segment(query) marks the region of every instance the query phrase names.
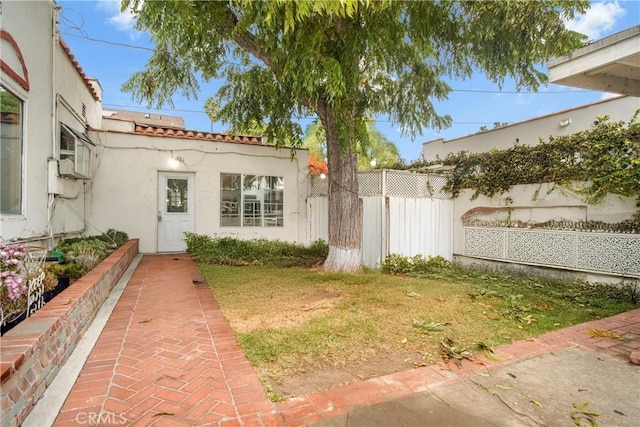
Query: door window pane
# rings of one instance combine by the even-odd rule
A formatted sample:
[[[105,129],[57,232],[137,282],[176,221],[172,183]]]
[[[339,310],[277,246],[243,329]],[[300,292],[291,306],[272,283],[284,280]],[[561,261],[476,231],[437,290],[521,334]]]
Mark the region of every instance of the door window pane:
[[[23,119],[22,115],[23,107],[22,101],[3,87],[0,87],[0,188],[0,212],[4,214],[21,215],[22,199],[22,159],[23,141],[22,129]]]
[[[221,174],[221,226],[240,226],[240,211],[241,189],[241,174]]]
[[[188,213],[188,179],[176,178],[167,178],[167,188],[166,209],[167,213]]]

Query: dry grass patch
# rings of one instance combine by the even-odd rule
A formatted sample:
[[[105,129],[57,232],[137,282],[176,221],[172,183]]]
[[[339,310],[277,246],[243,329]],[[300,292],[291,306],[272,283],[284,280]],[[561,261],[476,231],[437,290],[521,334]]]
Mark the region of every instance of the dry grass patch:
[[[595,294],[578,284],[573,285],[482,273],[474,274],[451,270],[424,277],[393,276],[372,272],[355,275],[322,273],[316,270],[300,268],[236,267],[200,265],[226,317],[237,334],[240,345],[274,399],[306,393],[315,390],[439,361],[443,358],[443,341],[454,343],[456,349],[472,351],[538,335],[546,331],[618,313],[633,308],[633,304],[612,297],[607,293]]]

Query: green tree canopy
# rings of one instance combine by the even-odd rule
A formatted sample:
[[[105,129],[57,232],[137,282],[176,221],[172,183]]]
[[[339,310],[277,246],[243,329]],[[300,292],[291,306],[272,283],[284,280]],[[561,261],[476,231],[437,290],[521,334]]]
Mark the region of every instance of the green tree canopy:
[[[356,147],[357,159],[357,168],[359,171],[368,170],[375,168],[392,168],[398,165],[402,161],[400,157],[398,148],[393,142],[388,140],[375,126],[373,120],[369,120],[366,126],[367,134],[367,145],[358,142]],[[327,147],[324,129],[319,121],[316,120],[305,129],[303,141],[303,147],[309,149],[309,153],[319,160],[327,158]],[[375,167],[370,163],[375,159]]]
[[[216,94],[222,105],[218,118],[232,124],[267,123],[266,136],[280,145],[289,140],[293,147],[300,146],[302,132],[294,117],[315,114],[325,129],[328,165],[331,172],[329,184],[329,253],[324,270],[358,271],[360,267],[361,219],[357,192],[356,161],[357,142],[367,141],[367,119],[382,113],[415,136],[425,127],[441,128],[450,124],[450,118],[436,113],[433,100],[444,100],[451,89],[444,79],[471,77],[473,70],[481,70],[491,80],[500,84],[508,77],[514,78],[517,88],[536,89],[547,77],[538,68],[542,62],[580,46],[584,36],[566,29],[562,21],[587,10],[587,0],[460,1],[376,1],[360,0],[324,1],[240,0],[218,1],[161,1],[123,0],[123,7],[131,7],[138,13],[137,28],[150,31],[156,48],[145,69],[133,75],[123,87],[137,98],[161,106],[178,90],[188,97],[198,94],[198,72],[204,79],[223,78],[227,81]]]

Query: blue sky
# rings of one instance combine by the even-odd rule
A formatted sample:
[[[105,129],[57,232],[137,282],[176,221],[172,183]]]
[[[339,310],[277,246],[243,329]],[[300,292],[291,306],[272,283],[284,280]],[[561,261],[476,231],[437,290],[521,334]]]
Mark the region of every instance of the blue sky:
[[[147,110],[146,106],[133,103],[130,94],[121,91],[120,87],[134,72],[142,70],[151,55],[149,35],[133,29],[134,20],[129,13],[119,13],[119,0],[77,1],[56,1],[62,8],[60,27],[61,34],[87,74],[98,79],[103,89],[103,108],[123,109],[156,112],[184,117],[186,129],[223,132],[227,129],[226,125],[210,121],[202,107],[208,97],[214,95],[221,82],[215,81],[201,84],[201,92],[197,100],[174,96],[174,109],[159,110]],[[376,126],[386,137],[397,145],[403,158],[408,161],[419,159],[423,142],[438,138],[450,139],[476,132],[483,125],[490,127],[496,122],[512,123],[585,104],[598,101],[610,95],[599,92],[581,90],[553,84],[543,87],[536,93],[514,93],[514,84],[508,81],[501,90],[478,73],[470,80],[449,82],[453,90],[448,100],[436,104],[438,113],[452,115],[454,125],[444,130],[424,129],[422,135],[412,138],[401,134],[399,126],[388,121],[388,117],[377,117]],[[568,24],[570,28],[588,35],[590,40],[596,40],[640,23],[640,0],[619,1],[592,2],[591,9],[583,16]],[[311,118],[299,121],[303,128],[311,122]]]

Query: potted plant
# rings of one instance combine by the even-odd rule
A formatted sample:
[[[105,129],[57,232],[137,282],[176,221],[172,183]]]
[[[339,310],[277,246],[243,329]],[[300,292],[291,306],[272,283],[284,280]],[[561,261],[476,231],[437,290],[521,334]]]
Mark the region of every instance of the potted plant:
[[[58,284],[58,279],[56,275],[49,269],[49,264],[45,264],[44,270],[45,272],[45,277],[43,281],[44,289],[43,299],[45,303],[49,301],[58,294],[57,288]]]

